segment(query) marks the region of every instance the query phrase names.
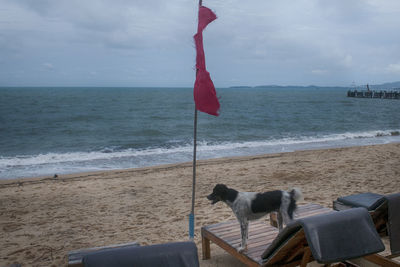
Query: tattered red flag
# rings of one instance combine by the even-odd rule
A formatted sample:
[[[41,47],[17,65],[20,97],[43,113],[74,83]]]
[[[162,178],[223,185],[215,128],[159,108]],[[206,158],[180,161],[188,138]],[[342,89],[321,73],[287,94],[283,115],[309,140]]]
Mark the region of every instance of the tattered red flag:
[[[217,18],[215,14],[208,8],[200,5],[198,16],[198,27],[197,32],[194,36],[195,43],[196,49],[196,80],[194,86],[194,99],[197,110],[207,113],[211,115],[218,116],[220,105],[216,93],[214,85],[210,77],[209,73],[206,69],[204,48],[203,45],[203,37],[202,33],[206,26]]]

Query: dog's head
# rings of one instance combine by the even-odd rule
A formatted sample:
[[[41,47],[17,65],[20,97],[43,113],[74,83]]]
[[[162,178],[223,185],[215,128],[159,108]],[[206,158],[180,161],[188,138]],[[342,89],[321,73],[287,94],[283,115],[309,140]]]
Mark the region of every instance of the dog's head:
[[[214,204],[220,201],[225,201],[228,190],[228,188],[226,185],[222,184],[217,184],[214,188],[212,193],[211,194],[207,196],[207,199],[212,201],[211,205],[212,204]]]

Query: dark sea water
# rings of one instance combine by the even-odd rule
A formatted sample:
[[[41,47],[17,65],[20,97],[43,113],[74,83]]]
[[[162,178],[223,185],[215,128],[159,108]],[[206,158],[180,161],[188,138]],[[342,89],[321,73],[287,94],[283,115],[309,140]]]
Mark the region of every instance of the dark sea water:
[[[0,179],[8,179],[101,170],[120,169],[190,161],[193,153],[193,120],[194,108],[192,88],[0,88]],[[298,150],[400,142],[400,101],[385,99],[359,99],[346,97],[347,88],[291,87],[274,88],[233,88],[216,89],[221,103],[221,116],[215,117],[199,112],[198,123],[198,159],[283,152]]]

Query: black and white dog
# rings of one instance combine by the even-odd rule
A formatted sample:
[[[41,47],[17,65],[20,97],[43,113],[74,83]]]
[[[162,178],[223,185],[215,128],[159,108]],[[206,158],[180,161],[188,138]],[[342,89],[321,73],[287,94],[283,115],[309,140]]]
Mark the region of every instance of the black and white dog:
[[[302,198],[302,192],[298,189],[292,189],[290,192],[278,190],[261,193],[249,192],[239,192],[230,188],[223,184],[217,184],[214,188],[212,193],[207,197],[214,204],[220,201],[225,202],[233,211],[240,224],[242,241],[239,250],[241,252],[247,249],[248,229],[248,221],[258,219],[266,215],[271,212],[276,211],[278,212],[278,222],[279,230],[283,230],[282,221],[287,225],[293,218],[293,214],[297,207],[296,202]]]

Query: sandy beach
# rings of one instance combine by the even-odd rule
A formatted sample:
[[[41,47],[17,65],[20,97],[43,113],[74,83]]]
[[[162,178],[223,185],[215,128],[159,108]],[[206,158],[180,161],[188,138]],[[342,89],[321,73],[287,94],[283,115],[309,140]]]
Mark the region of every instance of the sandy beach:
[[[19,180],[0,180],[0,266],[6,266],[18,262],[24,266],[66,266],[68,251],[91,247],[131,242],[136,241],[142,245],[188,240],[188,216],[191,207],[192,181],[192,163],[184,163],[146,168],[66,175],[60,175],[55,179],[47,177]],[[195,239],[198,249],[201,266],[242,266],[242,264],[213,244],[211,248],[211,260],[203,261],[201,257],[201,245],[200,228],[205,225],[234,219],[232,212],[223,202],[212,206],[206,198],[216,183],[223,183],[242,191],[261,191],[299,187],[304,195],[304,203],[313,202],[332,208],[332,201],[340,196],[369,191],[384,194],[392,193],[400,191],[400,143],[394,144],[294,152],[235,158],[228,158],[198,161],[197,170]]]

